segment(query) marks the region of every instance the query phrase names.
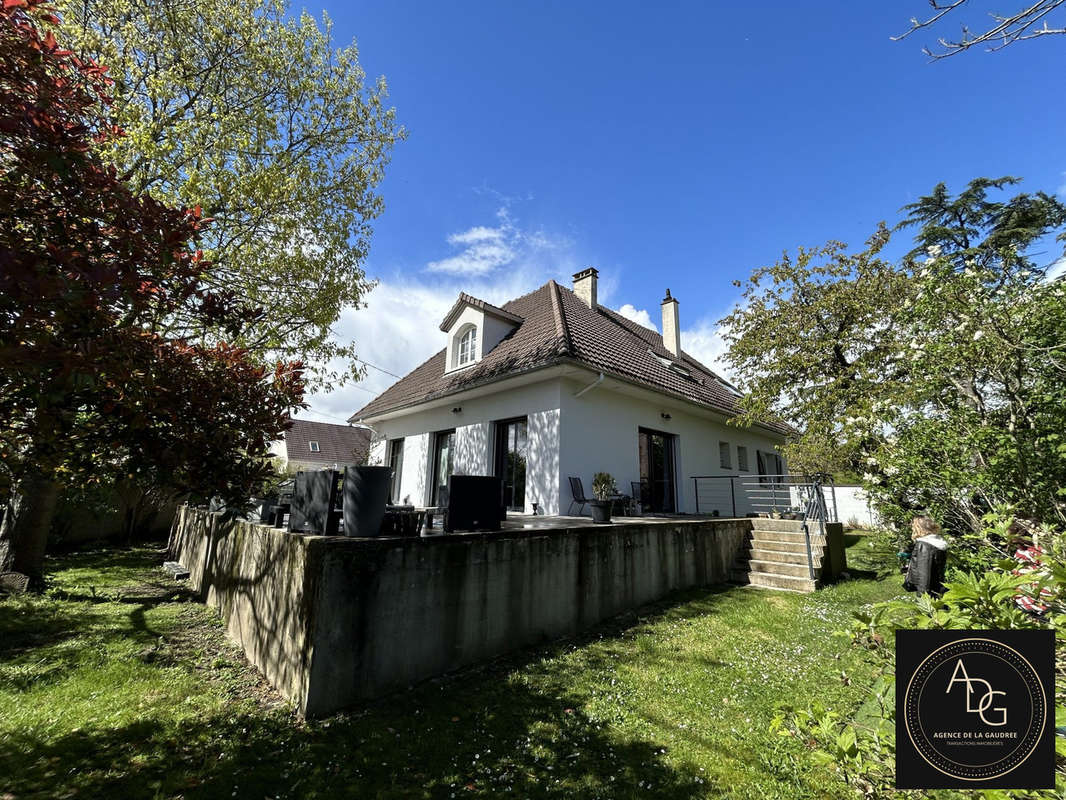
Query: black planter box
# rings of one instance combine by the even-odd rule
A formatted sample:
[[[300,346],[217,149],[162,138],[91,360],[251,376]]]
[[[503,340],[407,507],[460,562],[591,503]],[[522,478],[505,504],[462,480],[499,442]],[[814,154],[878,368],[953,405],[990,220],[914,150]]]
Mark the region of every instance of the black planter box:
[[[344,535],[350,537],[376,537],[380,535],[389,497],[392,469],[386,466],[358,466],[345,468],[342,495],[343,503]]]
[[[320,535],[333,536],[337,535],[338,516],[332,512],[337,496],[337,486],[339,474],[333,470],[297,472],[290,511],[289,530],[293,532],[308,532]]]
[[[496,531],[501,529],[501,518],[502,479],[494,476],[451,475],[448,480],[448,505],[444,527],[445,533],[457,530],[485,530]]]

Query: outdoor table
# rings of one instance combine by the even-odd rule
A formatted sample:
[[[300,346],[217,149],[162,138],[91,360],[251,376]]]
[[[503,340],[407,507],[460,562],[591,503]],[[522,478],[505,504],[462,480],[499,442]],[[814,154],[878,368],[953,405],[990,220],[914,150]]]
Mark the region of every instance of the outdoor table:
[[[435,535],[433,520],[435,514],[444,514],[445,508],[441,506],[434,506],[432,507],[421,507],[414,510],[422,516],[423,522],[421,529],[422,535]]]
[[[418,536],[423,514],[411,506],[388,506],[383,519],[380,536]]]

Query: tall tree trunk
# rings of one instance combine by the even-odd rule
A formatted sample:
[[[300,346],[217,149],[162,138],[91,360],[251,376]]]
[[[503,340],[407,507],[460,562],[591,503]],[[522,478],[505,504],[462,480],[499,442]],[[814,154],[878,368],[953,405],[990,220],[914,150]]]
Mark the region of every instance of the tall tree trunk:
[[[43,577],[44,557],[50,528],[59,496],[59,485],[47,474],[34,472],[24,477],[12,494],[11,502],[0,528],[0,571],[13,571],[27,575],[36,586],[41,584]]]

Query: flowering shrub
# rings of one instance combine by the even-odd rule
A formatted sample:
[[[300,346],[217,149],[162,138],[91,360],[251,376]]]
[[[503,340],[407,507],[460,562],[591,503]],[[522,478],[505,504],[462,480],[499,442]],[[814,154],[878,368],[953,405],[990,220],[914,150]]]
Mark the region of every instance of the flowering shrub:
[[[925,796],[1003,798],[1007,797],[1060,798],[1066,790],[1066,737],[1056,736],[1056,790],[1013,792],[996,791],[916,793],[895,790],[895,668],[894,635],[897,629],[1054,629],[1056,638],[1056,725],[1066,724],[1066,533],[1044,529],[1038,535],[1040,564],[1034,564],[1032,546],[1020,547],[1013,558],[1004,560],[983,574],[959,572],[939,600],[928,595],[878,604],[870,610],[856,613],[849,635],[854,646],[866,649],[877,666],[877,676],[861,714],[851,717],[817,703],[801,709],[782,704],[772,723],[772,730],[805,743],[817,768],[839,773],[858,796],[872,798]]]

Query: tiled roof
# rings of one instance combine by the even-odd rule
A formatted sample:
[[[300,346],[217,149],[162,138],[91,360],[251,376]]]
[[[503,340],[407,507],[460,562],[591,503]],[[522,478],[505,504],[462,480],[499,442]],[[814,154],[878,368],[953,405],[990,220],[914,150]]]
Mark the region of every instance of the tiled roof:
[[[439,327],[443,331],[447,332],[456,318],[464,307],[468,305],[516,324],[520,324],[524,321],[522,317],[462,292],[456,302],[442,321]]]
[[[661,335],[601,306],[594,311],[569,289],[550,281],[537,290],[504,304],[503,309],[524,319],[514,332],[472,367],[444,374],[445,350],[439,352],[382,393],[352,416],[352,420],[364,419],[469,389],[503,376],[564,363],[575,363],[731,415],[738,411],[736,390],[719,376],[686,353],[676,359],[664,347]],[[765,425],[785,435],[791,431],[784,425]]]
[[[289,461],[316,462],[327,464],[364,464],[369,448],[371,431],[366,428],[294,419],[291,426],[284,434],[286,456]],[[313,441],[318,442],[319,452],[312,452],[309,444]]]

